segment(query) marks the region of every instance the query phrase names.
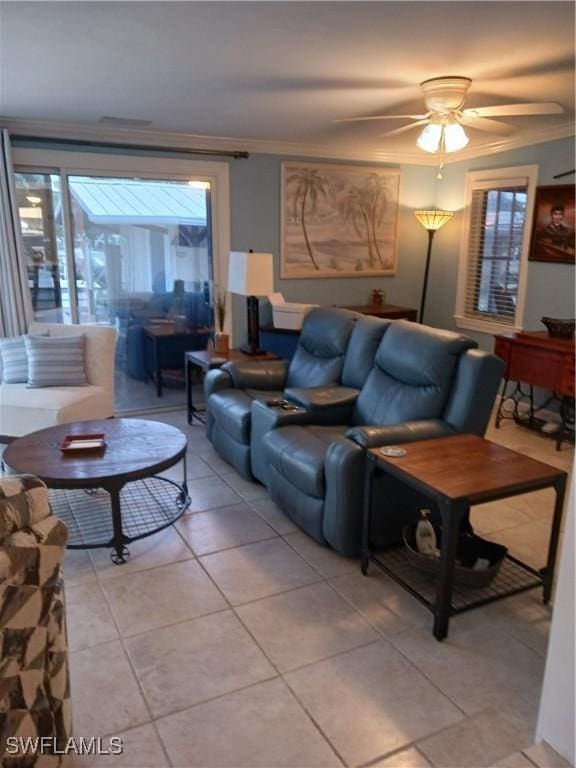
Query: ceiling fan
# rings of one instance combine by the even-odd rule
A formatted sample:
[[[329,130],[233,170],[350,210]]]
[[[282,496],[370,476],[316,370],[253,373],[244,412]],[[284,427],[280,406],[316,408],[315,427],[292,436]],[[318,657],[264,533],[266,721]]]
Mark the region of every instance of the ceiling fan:
[[[378,115],[337,120],[336,123],[348,123],[374,121],[390,119],[413,119],[412,123],[387,132],[381,136],[395,135],[420,127],[425,126],[417,141],[418,146],[428,152],[451,152],[463,148],[469,142],[462,126],[467,126],[494,134],[507,135],[515,131],[516,127],[501,121],[489,119],[495,117],[541,115],[560,114],[564,111],[561,105],[555,102],[524,103],[472,108],[464,108],[466,97],[472,82],[470,78],[458,76],[444,76],[426,80],[420,84],[428,111],[424,114],[394,115]]]

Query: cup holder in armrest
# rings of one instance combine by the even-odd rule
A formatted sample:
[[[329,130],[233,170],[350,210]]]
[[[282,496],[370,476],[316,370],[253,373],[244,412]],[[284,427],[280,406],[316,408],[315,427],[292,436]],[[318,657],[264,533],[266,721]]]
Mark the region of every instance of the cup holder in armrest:
[[[285,392],[286,397],[292,402],[309,411],[327,411],[337,408],[350,409],[358,398],[360,390],[353,388],[337,385],[325,386],[306,388],[288,388]]]
[[[297,412],[305,410],[301,407],[284,399],[271,399],[266,401],[266,406],[273,408],[283,411],[288,412]]]

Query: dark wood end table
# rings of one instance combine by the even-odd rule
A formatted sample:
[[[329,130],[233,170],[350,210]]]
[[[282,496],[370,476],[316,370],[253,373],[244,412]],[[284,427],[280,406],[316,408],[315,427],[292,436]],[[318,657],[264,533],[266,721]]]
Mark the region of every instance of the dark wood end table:
[[[239,349],[232,349],[226,354],[220,354],[210,350],[189,351],[185,353],[186,384],[187,396],[187,414],[188,424],[192,424],[195,417],[202,425],[204,421],[202,414],[206,412],[204,408],[199,408],[193,404],[192,391],[192,373],[194,368],[198,369],[204,374],[210,370],[219,368],[227,362],[244,361],[266,361],[279,360],[278,356],[271,353],[265,353],[258,355],[247,355]]]
[[[13,473],[35,475],[44,481],[51,492],[51,502],[55,514],[64,520],[69,530],[69,549],[112,547],[111,559],[117,564],[124,563],[129,553],[126,544],[153,534],[170,525],[182,515],[190,503],[186,478],[187,438],[181,430],[161,422],[122,418],[69,423],[38,431],[17,439],[7,447],[2,457],[4,466]],[[62,454],[59,447],[66,435],[104,433],[106,445],[103,450],[87,453]],[[167,478],[155,476],[179,463],[183,462],[183,482],[179,484]]]
[[[197,327],[184,330],[176,330],[175,324],[163,324],[159,325],[143,325],[144,334],[145,352],[146,375],[155,382],[157,397],[162,397],[164,384],[162,376],[162,370],[173,366],[176,360],[181,367],[182,353],[206,344],[210,329]]]
[[[537,587],[542,586],[544,603],[550,600],[567,476],[565,472],[474,435],[457,435],[405,444],[406,456],[396,458],[385,456],[377,448],[368,450],[365,473],[361,563],[362,574],[367,575],[369,560],[374,562],[431,610],[434,616],[433,635],[440,641],[447,636],[450,616],[493,601]],[[539,572],[508,554],[493,584],[482,590],[453,589],[454,562],[460,526],[472,506],[542,489],[554,487],[556,497],[546,567]],[[374,472],[384,472],[431,499],[438,506],[442,528],[440,572],[436,587],[427,598],[421,587],[427,583],[406,560],[401,550],[378,553],[371,551],[369,539],[372,503],[372,489]]]

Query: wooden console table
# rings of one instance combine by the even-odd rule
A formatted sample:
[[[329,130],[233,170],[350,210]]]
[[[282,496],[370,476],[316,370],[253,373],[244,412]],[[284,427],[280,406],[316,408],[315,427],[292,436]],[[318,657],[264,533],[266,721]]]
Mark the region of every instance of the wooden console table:
[[[495,354],[503,359],[506,364],[501,400],[496,419],[496,427],[500,426],[501,419],[505,417],[505,401],[512,400],[514,404],[511,417],[521,424],[539,430],[546,422],[535,415],[554,400],[559,402],[561,423],[556,435],[558,451],[569,430],[574,427],[575,362],[575,340],[551,337],[546,331],[501,334],[495,337]],[[534,386],[548,390],[553,394],[540,406],[535,408],[533,390]],[[506,394],[510,380],[517,383],[511,395]],[[520,413],[519,404],[523,401],[528,403],[527,411]],[[528,385],[528,392],[523,391],[522,384]]]
[[[345,306],[341,308],[362,314],[389,319],[406,319],[412,321],[417,321],[417,310],[412,308],[394,305],[383,304],[380,305]]]
[[[277,328],[270,324],[260,325],[260,346],[268,351],[276,354],[285,359],[291,359],[297,346],[300,330]],[[404,319],[412,321],[417,321],[417,310],[412,308],[394,305],[369,305],[340,307],[360,314],[389,319]]]

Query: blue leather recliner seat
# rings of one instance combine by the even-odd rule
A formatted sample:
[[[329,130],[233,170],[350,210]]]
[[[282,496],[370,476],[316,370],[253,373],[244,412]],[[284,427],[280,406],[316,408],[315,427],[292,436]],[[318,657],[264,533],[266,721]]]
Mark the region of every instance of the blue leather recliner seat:
[[[344,555],[354,556],[359,553],[362,510],[365,449],[460,433],[484,434],[504,367],[500,358],[477,349],[474,341],[462,335],[402,321],[373,320],[369,324],[359,320],[353,333],[363,340],[364,354],[378,341],[370,367],[356,399],[348,405],[346,417],[342,419],[342,406],[320,408],[323,420],[316,418],[318,393],[296,392],[292,397],[304,407],[302,413],[273,414],[262,404],[255,404],[252,411],[253,445],[261,445],[261,461],[269,494],[282,511],[320,543],[327,544]],[[384,522],[382,545],[398,542],[407,515],[417,515],[419,500],[404,487],[381,474],[375,481],[381,485],[372,495],[379,507],[377,519]]]
[[[246,479],[253,480],[251,453],[251,412],[253,403],[284,397],[285,387],[324,387],[338,384],[341,380],[351,333],[360,315],[346,310],[327,308],[311,310],[305,318],[295,354],[289,362],[284,360],[261,362],[249,360],[225,364],[222,368],[208,372],[205,381],[205,397],[207,405],[206,434],[219,454],[237,469]]]
[[[296,355],[291,363],[232,363],[206,377],[206,392],[208,407],[207,434],[218,452],[247,478],[260,480],[281,510],[320,543],[327,544],[345,556],[359,554],[365,449],[460,433],[484,434],[504,367],[500,358],[477,349],[477,343],[463,335],[411,323],[360,316],[340,310],[317,309],[307,316]],[[409,516],[416,514],[422,501],[397,482],[380,475],[373,496],[380,508],[374,519],[384,522],[380,540],[383,545],[396,543]],[[292,413],[267,405],[267,400],[282,395],[299,407]]]

